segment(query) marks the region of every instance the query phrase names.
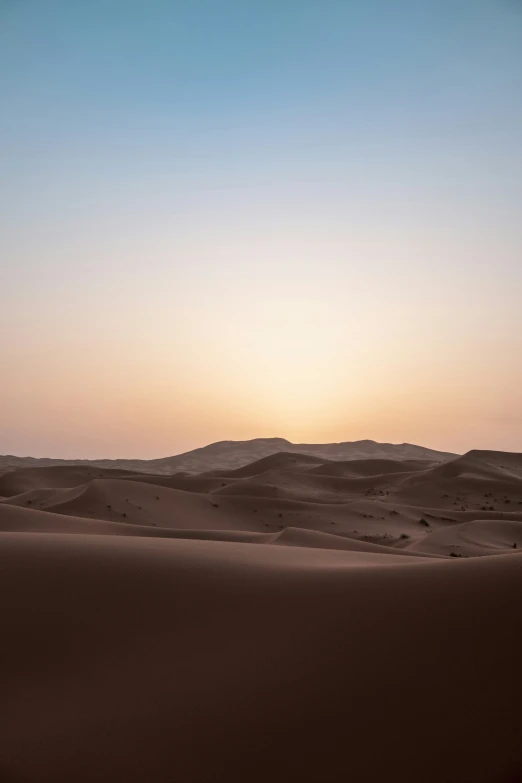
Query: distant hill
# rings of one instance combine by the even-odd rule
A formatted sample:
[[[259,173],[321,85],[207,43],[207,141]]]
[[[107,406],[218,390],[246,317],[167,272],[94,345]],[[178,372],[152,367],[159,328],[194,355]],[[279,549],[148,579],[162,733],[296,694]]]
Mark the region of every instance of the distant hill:
[[[245,441],[222,441],[178,455],[152,460],[127,459],[67,460],[48,458],[18,457],[10,455],[0,456],[0,472],[22,468],[64,465],[79,465],[126,470],[155,474],[170,475],[177,472],[198,473],[210,471],[236,469],[260,459],[281,452],[302,454],[325,460],[342,461],[364,459],[389,459],[414,460],[418,459],[442,462],[452,459],[458,455],[438,451],[407,443],[399,444],[380,443],[370,440],[324,444],[294,444],[284,438],[259,438]]]

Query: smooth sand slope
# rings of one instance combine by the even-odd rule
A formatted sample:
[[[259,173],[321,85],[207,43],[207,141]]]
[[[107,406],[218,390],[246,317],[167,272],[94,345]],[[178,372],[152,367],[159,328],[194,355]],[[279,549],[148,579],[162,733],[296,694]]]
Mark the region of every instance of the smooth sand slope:
[[[157,476],[79,466],[18,469],[0,476],[0,617],[3,637],[0,647],[0,780],[15,783],[117,781],[249,782],[338,781],[510,782],[522,780],[522,679],[519,672],[522,649],[522,455],[475,451],[446,463],[421,459],[323,460],[286,452],[263,457],[252,465],[200,475]]]

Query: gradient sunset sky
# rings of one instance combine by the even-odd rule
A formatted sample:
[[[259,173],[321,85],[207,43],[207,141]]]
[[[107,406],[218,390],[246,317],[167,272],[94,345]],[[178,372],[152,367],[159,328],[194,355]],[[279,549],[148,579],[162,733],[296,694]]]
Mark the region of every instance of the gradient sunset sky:
[[[414,443],[456,452],[488,447],[522,452],[522,2],[509,0],[0,0],[1,200],[0,453],[61,457],[161,457],[221,439],[279,436],[301,443],[364,439]]]

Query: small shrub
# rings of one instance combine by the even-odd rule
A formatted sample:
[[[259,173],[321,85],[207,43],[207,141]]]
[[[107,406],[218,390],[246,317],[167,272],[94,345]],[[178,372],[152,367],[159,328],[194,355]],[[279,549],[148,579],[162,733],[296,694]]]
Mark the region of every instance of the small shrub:
[[[420,522],[418,523],[424,526],[429,527],[430,525],[428,521],[426,519],[422,518],[418,521]]]

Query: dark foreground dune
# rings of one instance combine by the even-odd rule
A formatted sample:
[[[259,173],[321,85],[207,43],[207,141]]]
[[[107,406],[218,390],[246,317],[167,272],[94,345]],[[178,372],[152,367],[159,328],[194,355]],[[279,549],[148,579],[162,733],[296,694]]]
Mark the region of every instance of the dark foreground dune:
[[[0,780],[15,783],[87,781],[277,782],[296,781],[506,781],[522,780],[522,619],[522,455],[474,452],[442,465],[424,460],[366,460],[333,463],[275,455],[248,467],[205,476],[153,476],[104,470],[90,477],[76,467],[31,468],[0,475],[0,617],[3,634],[0,649]]]

